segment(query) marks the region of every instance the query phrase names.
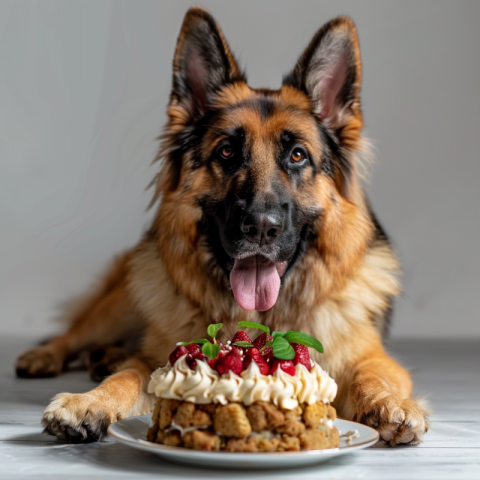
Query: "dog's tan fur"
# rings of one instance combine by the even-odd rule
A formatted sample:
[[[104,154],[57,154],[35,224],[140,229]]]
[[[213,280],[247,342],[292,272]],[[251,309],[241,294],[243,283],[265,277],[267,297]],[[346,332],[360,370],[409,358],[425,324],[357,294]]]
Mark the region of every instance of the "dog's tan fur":
[[[425,410],[411,399],[412,383],[408,372],[386,354],[381,341],[382,318],[389,307],[389,298],[399,293],[397,260],[387,241],[377,237],[362,190],[354,174],[347,187],[345,178],[338,174],[332,178],[322,175],[310,179],[309,188],[297,194],[297,200],[306,207],[321,204],[324,212],[315,225],[316,241],[286,280],[276,304],[267,313],[240,309],[229,290],[228,281],[221,269],[213,267],[214,259],[197,227],[203,213],[196,200],[200,192],[207,190],[221,199],[228,189],[221,177],[221,172],[204,168],[192,169],[184,161],[180,175],[174,171],[171,162],[165,161],[155,183],[155,201],[161,199],[152,227],[137,247],[117,258],[96,290],[70,311],[70,327],[65,334],[22,355],[17,362],[17,369],[27,377],[58,374],[67,362],[88,348],[120,340],[146,327],[140,352],[121,366],[117,372],[87,394],[58,394],[44,412],[43,421],[47,431],[61,438],[85,439],[92,431],[98,438],[106,425],[131,415],[150,413],[154,400],[145,391],[151,371],[164,364],[177,341],[203,337],[208,324],[222,322],[224,338],[230,338],[238,321],[249,320],[266,324],[273,330],[302,330],[322,340],[326,353],[315,358],[339,383],[339,393],[334,405],[342,418],[359,420],[375,427],[390,444],[421,442],[428,427]],[[270,171],[275,166],[269,148],[272,136],[285,125],[301,130],[312,151],[321,152],[322,148],[312,131],[311,103],[305,94],[287,85],[275,92],[254,91],[241,81],[223,88],[216,98],[217,105],[239,105],[260,94],[268,94],[280,107],[294,105],[296,114],[282,108],[266,122],[248,108],[234,110],[235,119],[248,129],[252,143],[254,177],[259,189],[268,191]],[[355,166],[355,157],[363,148],[361,110],[359,100],[352,105],[352,114],[344,119],[339,135]],[[184,129],[190,115],[173,96],[168,111],[169,118],[159,159],[168,159],[174,134]],[[351,20],[341,16],[323,28],[347,30],[356,51],[356,97],[360,89],[361,65],[356,30]],[[173,71],[179,68],[179,58],[191,24],[209,15],[198,8],[188,12],[177,45]],[[213,130],[203,144],[203,156],[209,155],[218,141]],[[220,34],[231,68],[240,76],[239,70],[224,38]],[[227,116],[220,120],[228,124],[231,119]]]

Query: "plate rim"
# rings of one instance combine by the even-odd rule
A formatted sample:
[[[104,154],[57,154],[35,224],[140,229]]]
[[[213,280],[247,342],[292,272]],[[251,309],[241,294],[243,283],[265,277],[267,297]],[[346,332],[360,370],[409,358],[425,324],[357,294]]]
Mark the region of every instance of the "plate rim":
[[[203,451],[191,449],[184,447],[176,447],[159,444],[141,439],[130,439],[115,431],[115,427],[122,423],[126,423],[134,419],[151,420],[151,413],[145,415],[141,415],[129,417],[118,421],[110,425],[107,430],[109,435],[120,442],[136,448],[140,446],[161,452],[167,452],[175,454],[188,452],[189,454],[195,456],[216,455],[220,454],[233,455],[243,458],[254,456],[256,458],[267,456],[284,455],[291,456],[306,456],[335,454],[339,452],[345,452],[351,449],[355,450],[368,447],[379,441],[380,437],[379,432],[369,426],[354,421],[337,418],[334,423],[338,420],[344,421],[354,425],[358,425],[369,430],[375,435],[374,439],[368,440],[352,445],[348,445],[325,449],[315,450],[307,450],[280,452],[237,452],[215,451]]]

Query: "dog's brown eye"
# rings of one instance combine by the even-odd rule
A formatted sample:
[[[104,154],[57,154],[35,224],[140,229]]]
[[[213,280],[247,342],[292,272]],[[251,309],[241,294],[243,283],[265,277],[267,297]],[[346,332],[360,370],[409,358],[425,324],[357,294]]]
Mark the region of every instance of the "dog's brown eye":
[[[224,147],[223,147],[220,153],[221,153],[222,158],[226,159],[230,158],[233,154],[233,150],[231,147],[227,146],[226,146]]]
[[[305,157],[303,151],[297,148],[295,149],[294,149],[291,155],[291,159],[295,162],[297,163],[302,161]]]

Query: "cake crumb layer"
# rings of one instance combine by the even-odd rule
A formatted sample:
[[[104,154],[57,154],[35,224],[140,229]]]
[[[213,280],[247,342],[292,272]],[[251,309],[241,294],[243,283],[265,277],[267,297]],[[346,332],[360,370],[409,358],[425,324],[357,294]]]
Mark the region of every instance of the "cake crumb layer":
[[[301,404],[292,410],[287,410],[264,401],[257,402],[247,407],[237,402],[232,402],[225,405],[201,405],[168,399],[158,399],[152,418],[153,424],[148,431],[147,441],[172,446],[179,446],[196,450],[240,452],[278,452],[334,448],[339,446],[339,431],[331,424],[336,417],[336,412],[333,407],[322,402],[310,405]]]

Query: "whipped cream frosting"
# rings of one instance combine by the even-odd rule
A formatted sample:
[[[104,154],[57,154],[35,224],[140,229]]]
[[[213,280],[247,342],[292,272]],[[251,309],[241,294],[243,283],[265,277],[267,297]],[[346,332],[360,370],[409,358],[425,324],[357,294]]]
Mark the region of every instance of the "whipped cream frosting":
[[[269,401],[275,405],[290,410],[295,408],[300,403],[312,404],[321,401],[326,403],[334,401],[337,391],[337,383],[314,361],[310,372],[304,365],[298,364],[294,367],[296,371],[294,377],[278,368],[273,375],[264,375],[260,373],[258,365],[253,361],[239,376],[231,371],[221,376],[204,361],[197,361],[195,369],[190,369],[186,361],[186,355],[178,359],[172,368],[169,363],[153,372],[148,387],[148,393],[154,393],[158,397],[187,401],[198,404],[241,402],[245,405],[250,405],[256,401]]]

